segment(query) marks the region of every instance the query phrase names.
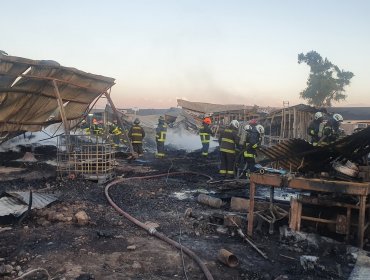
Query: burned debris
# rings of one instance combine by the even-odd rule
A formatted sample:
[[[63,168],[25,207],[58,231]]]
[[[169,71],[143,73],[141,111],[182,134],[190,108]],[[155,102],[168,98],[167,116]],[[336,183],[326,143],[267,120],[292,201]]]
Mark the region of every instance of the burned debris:
[[[2,141],[0,191],[0,276],[5,279],[328,279],[345,279],[362,276],[369,261],[366,252],[370,249],[368,229],[369,212],[370,170],[366,160],[370,149],[370,128],[364,128],[325,145],[314,146],[308,140],[307,127],[316,109],[305,105],[287,106],[281,109],[239,105],[220,105],[179,100],[180,109],[145,115],[136,110],[116,109],[109,92],[114,84],[114,79],[91,74],[50,61],[37,61],[0,54],[0,129]],[[242,161],[237,163],[227,179],[219,171],[219,134],[233,121],[238,123],[236,147],[240,144],[242,149],[235,149],[235,154],[253,156],[253,170]],[[35,135],[51,124],[64,127],[62,131],[46,135],[55,145],[43,145]],[[254,150],[244,149],[250,139],[241,133],[250,133],[253,125],[261,125]],[[209,138],[198,136],[200,126],[205,120],[212,130]],[[141,125],[144,131],[138,139],[130,129],[134,123]],[[107,102],[105,109],[94,109],[94,103],[104,95]],[[166,133],[156,130],[159,119],[167,127]],[[193,145],[188,149],[179,149],[181,140]],[[142,143],[143,151],[133,149],[134,141]],[[202,141],[210,143],[205,157]],[[163,140],[163,151],[158,150],[158,140]],[[154,156],[162,151],[164,156]]]

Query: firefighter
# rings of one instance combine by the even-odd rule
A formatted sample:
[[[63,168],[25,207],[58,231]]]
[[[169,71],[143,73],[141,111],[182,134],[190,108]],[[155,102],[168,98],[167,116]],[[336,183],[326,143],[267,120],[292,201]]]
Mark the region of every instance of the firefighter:
[[[239,138],[238,134],[239,122],[236,120],[232,120],[228,128],[224,129],[220,134],[219,142],[220,144],[220,154],[221,162],[220,169],[219,173],[223,176],[228,177],[234,177],[234,169],[236,150],[239,142]]]
[[[156,138],[157,152],[155,156],[158,158],[163,158],[165,155],[164,145],[165,143],[167,130],[167,126],[165,122],[165,120],[163,116],[160,116],[158,120],[158,125],[156,129]]]
[[[143,128],[139,125],[140,123],[140,121],[137,117],[134,121],[134,124],[130,129],[128,133],[128,137],[130,138],[134,152],[136,152],[137,153],[139,157],[143,155],[143,138],[145,137],[145,133]]]
[[[343,122],[343,118],[340,114],[336,113],[329,118],[329,119],[323,127],[319,132],[319,136],[322,138],[318,141],[325,145],[325,144],[329,144],[336,141],[339,137],[341,134],[340,128],[340,124]]]
[[[92,131],[93,129],[93,134],[97,136],[99,136],[103,134],[103,128],[101,124],[97,121],[98,120],[94,118],[93,120]]]
[[[258,124],[256,119],[253,119],[249,121],[249,127],[245,143],[243,156],[244,154],[244,159],[250,172],[254,172],[256,171],[255,164],[255,159],[257,154],[256,150],[261,146],[262,138],[263,132],[264,134],[264,129],[262,125]]]
[[[202,157],[207,157],[210,143],[210,136],[212,135],[212,131],[210,127],[211,123],[211,119],[208,117],[207,117],[203,119],[203,121],[202,125],[199,130],[199,133],[202,145]]]
[[[118,147],[120,142],[120,138],[122,134],[122,131],[120,127],[118,126],[117,125],[115,121],[114,122],[109,124],[109,133],[113,135],[112,139],[115,147]]]
[[[310,123],[307,129],[307,132],[310,137],[311,137],[310,142],[313,146],[317,146],[320,139],[319,133],[320,129],[320,126],[323,127],[323,118],[324,116],[322,112],[316,112],[314,116],[314,120]]]
[[[239,147],[241,147],[241,150],[237,153],[236,154],[236,160],[235,164],[236,168],[236,178],[239,178],[244,175],[243,174],[246,169],[246,163],[244,157],[244,155],[245,145],[249,138],[249,134],[252,128],[249,124],[246,124],[241,131],[240,136]]]
[[[84,132],[85,135],[90,135],[90,127],[86,120],[85,119],[81,122],[80,127]]]

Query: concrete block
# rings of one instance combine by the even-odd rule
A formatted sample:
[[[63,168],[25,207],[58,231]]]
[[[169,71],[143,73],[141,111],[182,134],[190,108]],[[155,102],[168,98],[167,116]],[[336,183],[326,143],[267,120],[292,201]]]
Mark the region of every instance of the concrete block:
[[[231,200],[230,206],[231,210],[241,212],[247,212],[249,211],[250,201],[249,199],[237,197],[232,197]]]

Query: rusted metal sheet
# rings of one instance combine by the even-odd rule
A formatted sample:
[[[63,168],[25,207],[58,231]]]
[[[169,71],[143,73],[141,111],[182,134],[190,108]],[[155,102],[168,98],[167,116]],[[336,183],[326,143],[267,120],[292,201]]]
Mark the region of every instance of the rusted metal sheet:
[[[0,216],[13,215],[17,217],[24,213],[28,209],[28,205],[30,197],[30,192],[5,192],[1,195],[0,202]],[[53,194],[40,193],[32,192],[32,205],[31,209],[40,209],[44,207],[57,200],[57,196]]]
[[[274,146],[267,148],[262,148],[260,151],[267,157],[269,162],[277,162],[282,167],[288,170],[297,171],[323,171],[327,170],[331,161],[339,157],[343,157],[355,161],[367,155],[370,151],[370,127],[340,139],[330,145],[317,147],[312,145],[306,141],[301,139],[291,139],[280,143]]]

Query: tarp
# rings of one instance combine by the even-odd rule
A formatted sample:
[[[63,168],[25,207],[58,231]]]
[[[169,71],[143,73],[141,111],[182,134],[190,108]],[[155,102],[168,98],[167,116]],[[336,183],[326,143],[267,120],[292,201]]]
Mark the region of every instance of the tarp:
[[[24,58],[4,55],[0,54],[0,136],[15,134],[26,131],[39,131],[44,127],[50,124],[62,121],[57,99],[56,91],[53,82],[56,82],[63,104],[67,120],[73,120],[82,117],[94,100],[114,85],[114,79],[81,71],[74,68],[64,67],[55,61],[45,60],[32,60]]]

